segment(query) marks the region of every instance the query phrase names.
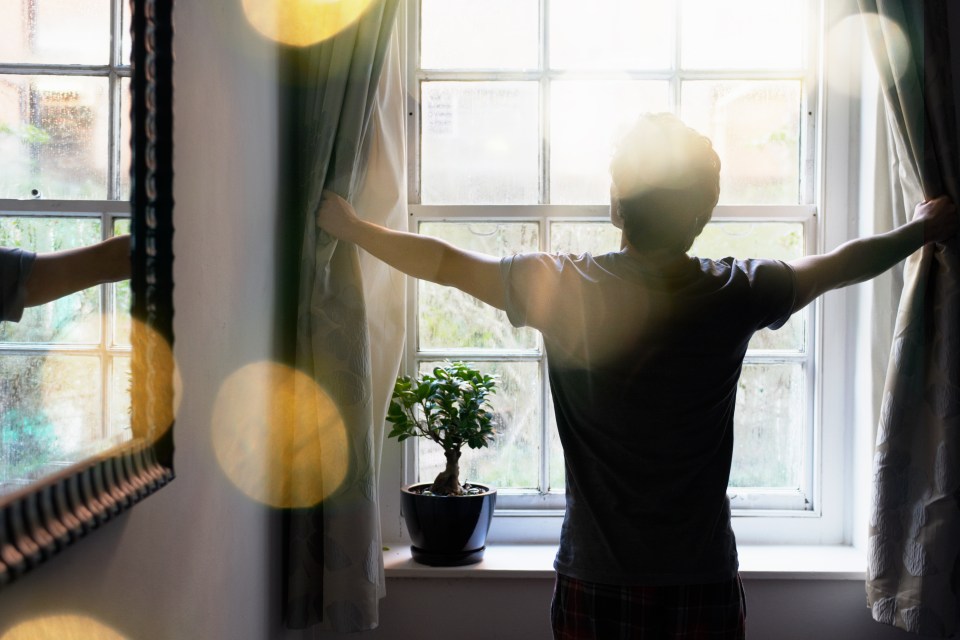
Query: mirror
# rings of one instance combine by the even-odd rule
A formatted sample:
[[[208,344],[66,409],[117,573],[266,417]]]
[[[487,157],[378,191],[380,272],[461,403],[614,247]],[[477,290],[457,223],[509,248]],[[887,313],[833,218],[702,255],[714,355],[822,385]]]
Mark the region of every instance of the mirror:
[[[93,245],[108,238],[129,233],[130,279],[90,288],[26,310],[20,322],[0,322],[0,585],[8,583],[123,512],[173,479],[172,234],[172,0],[13,0],[0,3],[0,244],[42,253]],[[37,278],[37,261],[30,277]]]

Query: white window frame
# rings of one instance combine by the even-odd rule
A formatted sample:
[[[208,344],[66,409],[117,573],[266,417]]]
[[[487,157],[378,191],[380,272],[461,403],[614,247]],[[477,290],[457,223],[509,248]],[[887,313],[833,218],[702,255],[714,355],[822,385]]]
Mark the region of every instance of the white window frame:
[[[762,497],[742,490],[734,501],[734,527],[741,543],[818,544],[850,544],[853,527],[850,511],[853,495],[852,465],[847,462],[855,435],[849,419],[854,410],[847,380],[851,371],[847,343],[855,328],[847,312],[852,298],[847,290],[829,293],[808,308],[806,370],[813,379],[808,396],[810,460],[806,463],[807,486],[799,509],[796,495],[782,494],[782,504],[768,491]],[[859,105],[858,60],[849,60],[831,51],[827,36],[830,28],[858,10],[852,0],[828,3],[823,0],[810,1],[818,18],[810,22],[820,49],[808,53],[817,58],[818,82],[805,78],[805,97],[810,104],[803,122],[807,161],[814,164],[811,178],[800,185],[805,204],[790,208],[789,218],[803,223],[808,252],[824,252],[854,235],[847,215],[854,210],[858,177],[855,167],[857,140],[855,135]],[[479,214],[509,220],[573,216],[607,218],[606,206],[579,207],[540,205],[509,207],[447,207],[443,213],[436,207],[420,205],[418,166],[419,109],[417,102],[419,79],[437,79],[441,74],[417,74],[415,51],[404,48],[407,90],[410,102],[408,122],[410,229],[415,232],[420,220],[467,219]],[[490,534],[491,542],[553,543],[558,539],[563,503],[513,500],[508,496],[498,496],[497,521]],[[408,345],[404,360],[404,371],[416,370],[416,284],[411,282],[408,289]],[[770,219],[773,207],[718,207],[713,218],[722,221]],[[400,478],[404,484],[416,480],[416,447],[408,442],[403,445]],[[404,41],[419,43],[416,2],[406,5]],[[743,509],[750,501],[762,501],[762,509]],[[784,220],[782,210],[773,212],[775,220]]]
[[[123,177],[120,170],[122,145],[126,142],[121,140],[121,117],[129,117],[129,96],[123,101],[122,90],[123,79],[130,80],[132,73],[130,60],[123,60],[123,12],[128,0],[107,0],[110,5],[110,44],[108,60],[105,64],[71,64],[67,61],[52,63],[0,63],[0,75],[95,77],[108,79],[107,199],[46,199],[36,189],[20,198],[0,198],[0,218],[13,217],[47,219],[51,218],[96,220],[100,221],[101,241],[113,237],[116,221],[131,219],[130,195],[122,193]],[[23,355],[29,356],[82,355],[96,356],[100,359],[101,389],[100,406],[102,438],[97,447],[102,450],[103,443],[118,444],[129,437],[130,433],[112,433],[110,424],[113,364],[117,357],[129,357],[132,353],[132,346],[113,344],[111,320],[114,315],[114,284],[98,287],[101,308],[99,344],[45,343],[18,343],[0,342],[0,357]],[[89,453],[81,451],[75,455],[84,456]]]

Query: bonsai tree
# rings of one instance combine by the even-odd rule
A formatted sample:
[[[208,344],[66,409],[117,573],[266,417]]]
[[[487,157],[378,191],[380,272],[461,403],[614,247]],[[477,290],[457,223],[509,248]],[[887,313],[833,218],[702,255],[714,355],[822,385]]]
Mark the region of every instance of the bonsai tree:
[[[443,448],[446,461],[445,469],[438,475],[428,490],[435,495],[463,495],[464,490],[459,480],[459,461],[464,443],[475,450],[487,446],[494,436],[493,415],[490,410],[489,396],[495,392],[496,377],[483,374],[465,362],[448,362],[433,369],[432,374],[425,374],[418,379],[407,376],[398,377],[386,419],[394,425],[389,435],[401,442],[412,437],[428,438]]]

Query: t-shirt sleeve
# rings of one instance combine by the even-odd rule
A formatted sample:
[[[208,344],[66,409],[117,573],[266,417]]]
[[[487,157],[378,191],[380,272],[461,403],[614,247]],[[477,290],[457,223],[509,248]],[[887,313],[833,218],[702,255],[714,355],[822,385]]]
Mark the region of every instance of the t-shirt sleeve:
[[[746,270],[749,279],[758,321],[758,329],[766,328],[779,329],[788,321],[794,309],[796,298],[796,283],[794,271],[787,263],[777,260],[749,260]]]
[[[12,321],[16,322],[20,320],[24,309],[25,295],[24,284],[32,269],[35,258],[34,253],[16,248],[0,248],[0,321]]]
[[[551,318],[555,316],[555,304],[559,297],[562,266],[560,257],[543,253],[526,253],[503,258],[500,263],[500,270],[506,297],[505,309],[509,320],[514,327],[528,326],[544,330]]]

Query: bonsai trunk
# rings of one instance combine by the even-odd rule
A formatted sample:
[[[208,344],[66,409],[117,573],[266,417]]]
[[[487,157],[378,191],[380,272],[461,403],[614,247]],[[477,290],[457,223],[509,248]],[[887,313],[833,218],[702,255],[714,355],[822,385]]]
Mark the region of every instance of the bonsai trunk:
[[[459,449],[454,450],[445,450],[446,466],[444,470],[436,478],[430,488],[431,492],[437,495],[463,495],[463,489],[459,482],[459,460],[461,453]]]

